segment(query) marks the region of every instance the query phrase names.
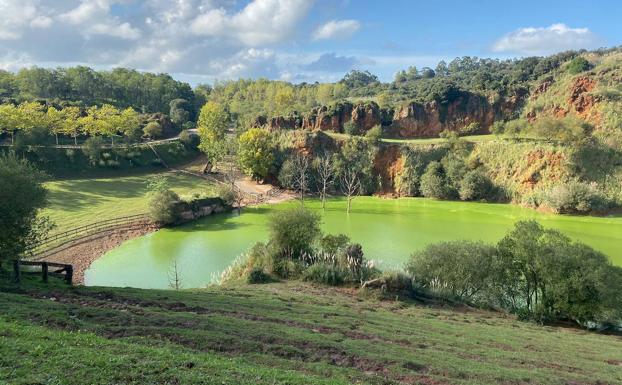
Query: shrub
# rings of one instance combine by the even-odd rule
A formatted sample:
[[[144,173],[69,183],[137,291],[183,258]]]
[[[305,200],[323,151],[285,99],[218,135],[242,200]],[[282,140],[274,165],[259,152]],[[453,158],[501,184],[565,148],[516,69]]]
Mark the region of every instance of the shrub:
[[[450,191],[447,185],[447,180],[444,169],[440,162],[434,161],[429,163],[424,174],[422,175],[420,183],[420,189],[423,196],[431,198],[446,199],[450,197]]]
[[[312,250],[312,246],[319,237],[321,233],[320,226],[320,215],[302,207],[280,210],[271,215],[269,226],[271,237],[271,242],[279,252],[299,259],[304,253],[310,253]]]
[[[569,73],[574,75],[575,74],[589,70],[591,67],[590,63],[584,58],[580,56],[579,56],[575,58],[568,64],[567,69]]]
[[[609,207],[606,199],[602,193],[594,186],[577,181],[572,181],[564,184],[555,186],[544,193],[543,204],[558,213],[588,213],[596,211],[604,211]]]
[[[380,278],[385,282],[385,285],[387,292],[393,293],[412,292],[413,286],[412,278],[406,274],[402,272],[398,271],[392,271],[388,272],[384,272]]]
[[[383,131],[381,126],[380,125],[376,125],[366,132],[365,137],[366,140],[372,144],[376,144],[380,143],[382,137]]]
[[[476,134],[477,133],[481,130],[481,125],[477,122],[472,122],[470,124],[459,129],[459,134],[464,135]]]
[[[343,125],[344,129],[344,132],[349,135],[359,135],[359,130],[356,124],[351,120],[350,120]]]
[[[498,136],[503,134],[505,129],[505,125],[503,121],[495,121],[490,128],[490,133],[491,133]]]
[[[191,134],[187,129],[180,131],[179,138],[180,141],[186,148],[191,149],[197,149],[198,147],[199,141],[199,137],[196,135]]]
[[[467,173],[460,183],[459,195],[461,200],[484,200],[490,198],[494,191],[494,187],[489,177],[481,171],[477,170],[472,170]]]
[[[312,265],[304,271],[302,280],[333,286],[342,285],[345,281],[345,274],[343,270],[337,266],[325,263],[317,263]]]
[[[143,129],[144,136],[153,139],[160,137],[162,134],[162,126],[156,121],[152,121],[148,123],[147,124]]]
[[[151,218],[156,222],[165,225],[175,224],[179,219],[178,203],[180,199],[176,193],[167,189],[150,192],[151,196],[149,202],[149,213]]]
[[[493,258],[496,252],[494,247],[480,242],[466,241],[453,241],[433,244],[420,251],[413,254],[407,266],[407,270],[421,286],[437,292],[444,293],[463,300],[475,300],[479,294],[489,288]]]
[[[218,196],[229,206],[233,206],[238,203],[239,199],[239,192],[235,188],[230,185],[223,185],[218,188]]]
[[[87,138],[82,147],[82,151],[92,164],[96,164],[100,159],[103,145],[103,139],[98,136]]]
[[[343,234],[334,235],[328,234],[323,237],[320,241],[320,246],[323,252],[329,255],[335,256],[346,248],[350,241],[350,239],[347,235]]]
[[[265,272],[263,268],[259,267],[253,267],[249,273],[247,279],[247,283],[251,284],[255,284],[268,283],[272,281],[270,275]]]

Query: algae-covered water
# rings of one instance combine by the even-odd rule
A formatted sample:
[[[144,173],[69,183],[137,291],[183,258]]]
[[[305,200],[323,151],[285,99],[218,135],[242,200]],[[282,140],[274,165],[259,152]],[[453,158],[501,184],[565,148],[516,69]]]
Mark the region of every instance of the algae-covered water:
[[[354,200],[351,214],[346,214],[344,199],[331,200],[323,211],[318,201],[307,201],[306,206],[322,214],[322,227],[325,233],[346,233],[354,241],[362,244],[367,258],[376,260],[382,268],[402,267],[411,253],[430,243],[447,240],[467,239],[496,242],[520,219],[535,219],[547,227],[558,229],[573,239],[581,241],[607,254],[615,264],[622,265],[622,217],[589,217],[546,214],[512,205],[438,201],[419,198],[385,199],[370,197],[359,197]],[[238,257],[257,241],[265,241],[269,235],[266,226],[270,212],[300,203],[288,202],[277,205],[245,208],[240,215],[236,213],[220,214],[184,226],[163,230],[126,242],[94,262],[85,275],[86,285],[127,286],[145,288],[167,288],[173,262],[176,258],[183,288],[201,287],[209,283]]]

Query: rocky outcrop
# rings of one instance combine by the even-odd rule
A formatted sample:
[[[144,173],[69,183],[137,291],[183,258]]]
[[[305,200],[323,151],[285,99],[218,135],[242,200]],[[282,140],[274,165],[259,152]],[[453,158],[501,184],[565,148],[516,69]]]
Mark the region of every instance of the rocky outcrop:
[[[253,123],[253,127],[266,127],[270,130],[281,130],[304,129],[322,131],[326,131],[343,132],[345,124],[349,122],[353,123],[359,132],[363,133],[375,126],[382,123],[383,117],[382,111],[375,102],[369,102],[353,104],[348,102],[341,102],[333,105],[327,106],[316,107],[308,114],[303,117],[295,113],[288,116],[279,116],[268,119],[263,116],[257,117]]]
[[[478,123],[480,128],[478,133],[486,133],[495,120],[498,114],[498,105],[492,106],[484,96],[465,93],[451,102],[445,103],[434,101],[425,104],[413,102],[403,106],[395,111],[391,130],[394,135],[400,137],[437,137],[443,130],[457,131],[473,123]]]

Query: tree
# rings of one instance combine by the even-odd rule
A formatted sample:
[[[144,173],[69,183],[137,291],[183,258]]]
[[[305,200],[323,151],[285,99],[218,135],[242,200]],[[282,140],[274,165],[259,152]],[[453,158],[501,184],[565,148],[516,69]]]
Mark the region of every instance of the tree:
[[[149,213],[151,218],[156,222],[165,225],[170,225],[176,223],[179,219],[179,215],[178,204],[180,200],[179,196],[173,191],[169,189],[158,189],[150,192],[149,207]]]
[[[381,142],[383,131],[381,125],[376,125],[366,132],[365,137],[365,138],[369,143],[373,145],[377,145]]]
[[[178,263],[177,257],[175,258],[169,269],[168,276],[169,288],[176,290],[180,290],[183,286],[181,275],[181,269]]]
[[[82,147],[82,151],[89,159],[92,164],[96,164],[100,158],[103,146],[103,139],[100,137],[94,136],[96,137],[91,137],[87,139],[84,143]]]
[[[299,192],[300,196],[301,204],[304,208],[304,197],[307,191],[308,191],[310,174],[310,164],[309,159],[307,156],[300,154],[296,154],[291,161],[292,164],[291,185],[295,190]]]
[[[270,217],[269,226],[271,242],[281,254],[296,258],[301,258],[304,254],[312,251],[312,246],[321,235],[320,224],[320,215],[302,207],[296,208],[286,209],[277,211]]]
[[[190,104],[187,100],[183,99],[173,99],[169,104],[170,108],[169,111],[169,115],[172,122],[179,128],[183,127],[183,124],[190,120],[190,112],[192,108]]]
[[[30,247],[34,245],[45,236],[52,226],[48,218],[40,216],[40,210],[46,205],[47,191],[43,185],[45,175],[38,170],[26,160],[17,158],[14,153],[0,155],[0,268],[5,262],[19,259],[26,251]]]
[[[422,175],[420,185],[421,192],[425,197],[441,199],[446,199],[450,197],[450,191],[447,185],[447,178],[441,162],[434,161],[429,163],[424,174]]]
[[[320,197],[322,204],[322,209],[325,209],[325,203],[328,191],[332,186],[334,182],[335,172],[335,168],[333,164],[333,159],[329,155],[325,154],[315,158],[312,164],[315,171],[316,176],[319,186],[318,190],[319,190]]]
[[[238,160],[243,171],[254,178],[259,179],[265,178],[268,174],[274,161],[273,146],[270,134],[267,130],[259,128],[251,128],[239,137],[238,150]]]
[[[210,171],[213,166],[224,157],[225,149],[225,137],[229,122],[228,112],[218,103],[210,101],[203,106],[200,112],[197,126],[200,139],[199,149],[205,153],[208,159],[206,167],[206,171]]]
[[[361,193],[361,180],[358,172],[353,165],[347,165],[340,171],[339,175],[341,190],[346,197],[347,201],[347,213],[350,213],[351,207],[351,202],[353,198]]]

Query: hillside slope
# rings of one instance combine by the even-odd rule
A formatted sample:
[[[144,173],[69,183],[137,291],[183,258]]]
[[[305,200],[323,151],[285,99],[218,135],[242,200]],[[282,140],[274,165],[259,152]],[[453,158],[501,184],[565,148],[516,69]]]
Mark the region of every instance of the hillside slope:
[[[544,327],[517,321],[492,312],[363,298],[348,290],[324,289],[294,282],[240,287],[222,287],[182,292],[127,289],[44,286],[31,283],[19,288],[4,285],[0,294],[0,383],[19,384],[45,383],[64,384],[186,384],[191,383],[214,384],[523,384],[618,384],[622,382],[622,339],[568,328]]]

